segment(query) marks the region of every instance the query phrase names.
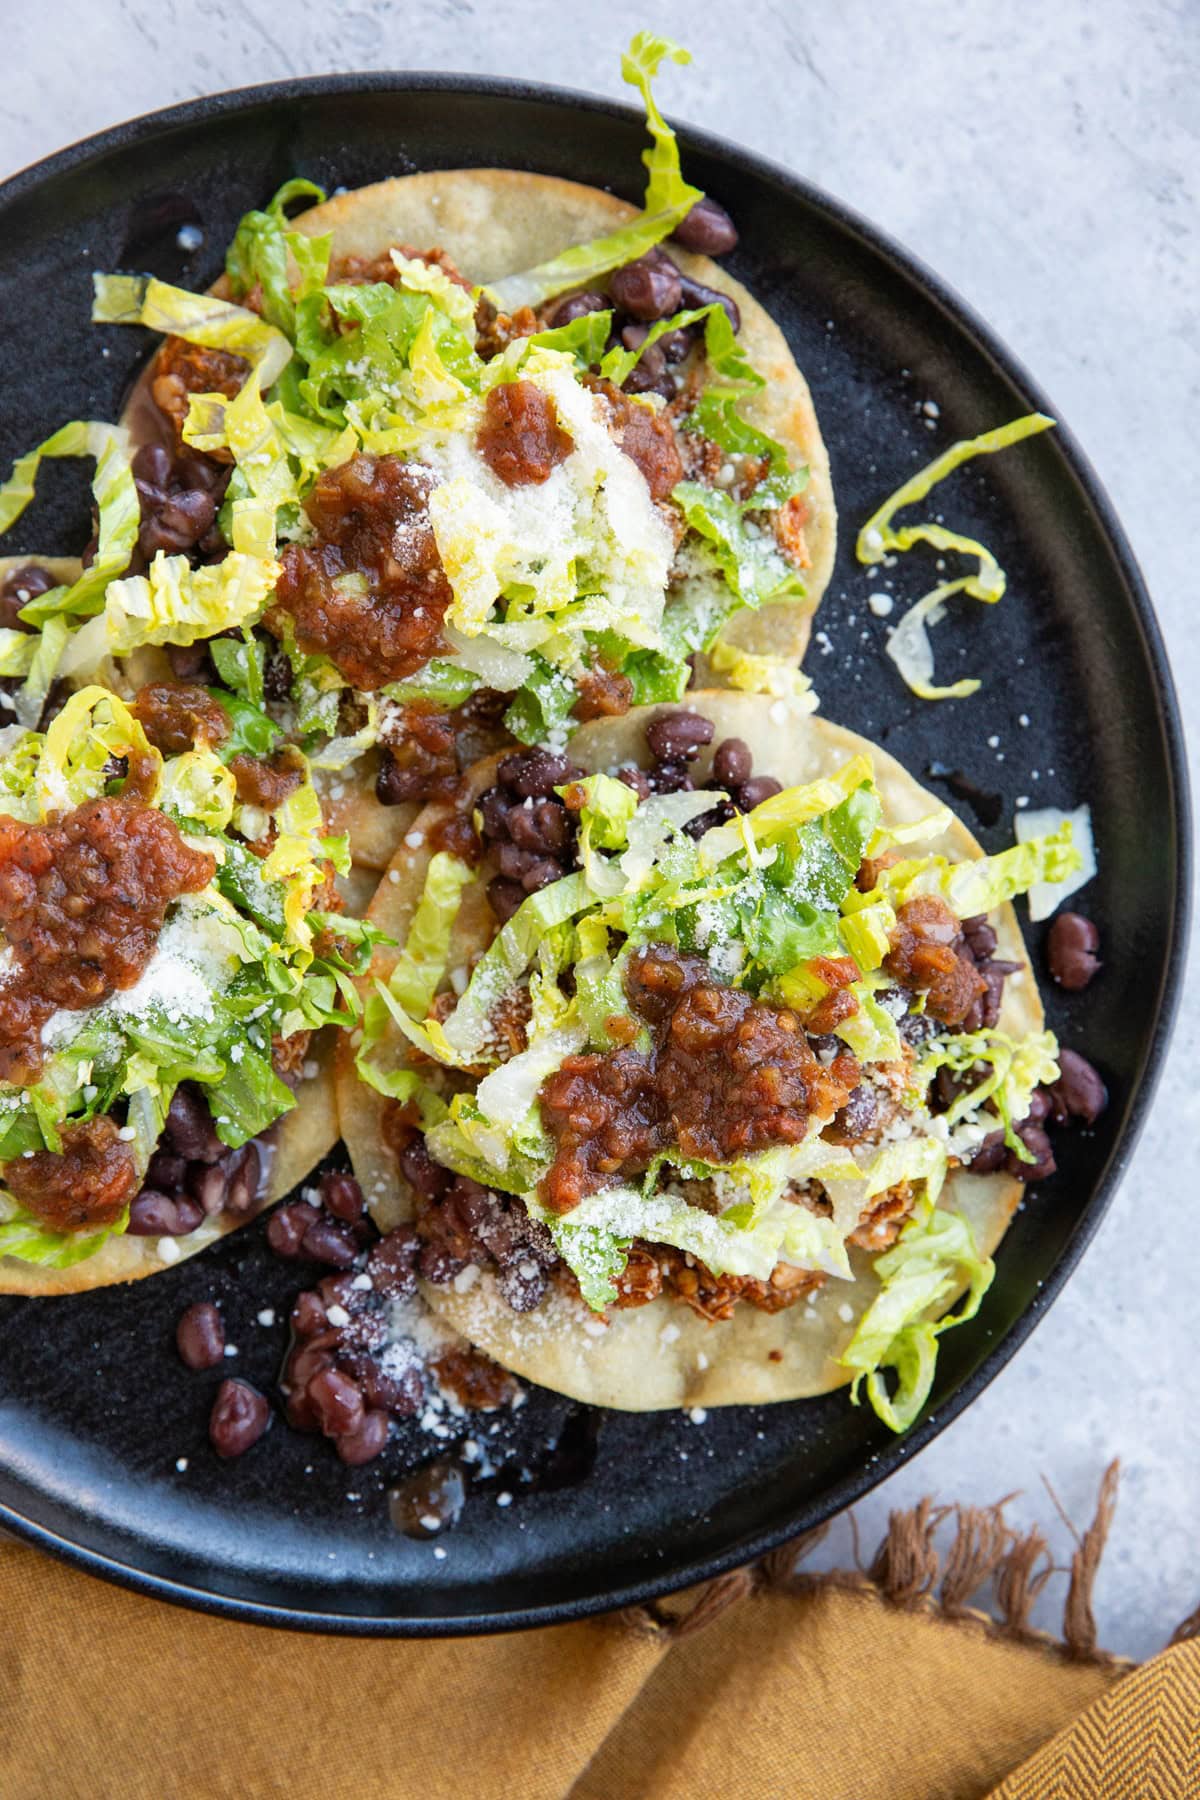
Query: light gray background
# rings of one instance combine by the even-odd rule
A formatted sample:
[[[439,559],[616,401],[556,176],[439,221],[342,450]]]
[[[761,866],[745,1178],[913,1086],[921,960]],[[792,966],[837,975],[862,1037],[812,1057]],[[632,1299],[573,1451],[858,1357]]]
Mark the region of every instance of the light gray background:
[[[1195,577],[1200,367],[1196,214],[1200,14],[1183,0],[1056,0],[1052,6],[1014,6],[1011,0],[844,0],[826,9],[785,0],[697,0],[688,8],[612,0],[599,5],[373,0],[348,7],[325,1],[62,0],[13,9],[5,25],[7,79],[0,94],[0,171],[8,171],[117,120],[197,94],[300,73],[407,66],[511,74],[617,95],[619,51],[635,28],[655,27],[687,42],[696,61],[661,84],[664,107],[795,168],[876,221],[939,271],[981,312],[1042,381],[1090,454],[1122,515],[1151,584],[1195,737],[1200,648]],[[925,1493],[983,1503],[1020,1488],[1011,1518],[1047,1524],[1059,1563],[1068,1562],[1072,1543],[1042,1484],[1048,1478],[1072,1520],[1086,1523],[1102,1468],[1117,1453],[1125,1463],[1120,1508],[1097,1594],[1101,1643],[1134,1657],[1151,1653],[1200,1599],[1200,1436],[1194,1403],[1200,1117],[1196,957],[1169,1068],[1125,1185],[1077,1276],[1026,1347],[978,1403],[921,1456],[857,1509],[865,1543],[871,1547],[889,1511]],[[1063,1582],[1053,1581],[1038,1616],[1056,1629]],[[845,1558],[849,1541],[840,1526],[824,1556]]]

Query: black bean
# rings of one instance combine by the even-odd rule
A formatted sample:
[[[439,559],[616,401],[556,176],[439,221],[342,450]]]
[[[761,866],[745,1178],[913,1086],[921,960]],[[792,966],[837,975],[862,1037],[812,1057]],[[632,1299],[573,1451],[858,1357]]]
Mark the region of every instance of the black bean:
[[[225,1200],[226,1210],[234,1214],[244,1215],[254,1210],[258,1199],[261,1177],[261,1161],[257,1147],[252,1143],[248,1143],[235,1152],[228,1162],[228,1187]]]
[[[656,765],[651,774],[651,780],[654,792],[662,794],[691,791],[694,785],[691,773],[687,765],[681,762],[664,762]]]
[[[452,1178],[449,1172],[430,1157],[423,1137],[418,1136],[399,1153],[398,1161],[401,1173],[419,1195],[428,1200],[438,1199],[449,1185]]]
[[[334,1367],[312,1376],[305,1390],[326,1436],[335,1437],[358,1430],[363,1421],[364,1409],[361,1391],[349,1377]]]
[[[300,1338],[310,1338],[327,1329],[328,1321],[323,1302],[314,1290],[305,1290],[299,1294],[290,1314],[291,1329]]]
[[[415,1266],[421,1242],[412,1226],[399,1226],[381,1239],[370,1252],[366,1267],[375,1292],[386,1297],[406,1297],[416,1290]]]
[[[456,1256],[442,1244],[426,1243],[421,1246],[417,1261],[417,1270],[421,1278],[437,1285],[446,1285],[467,1265],[463,1258]]]
[[[204,1218],[203,1210],[194,1200],[182,1195],[171,1197],[151,1189],[144,1189],[131,1203],[127,1228],[128,1234],[136,1236],[188,1236],[201,1224]]]
[[[266,1234],[268,1245],[277,1256],[286,1259],[296,1259],[303,1255],[302,1244],[307,1233],[320,1219],[319,1209],[303,1201],[297,1201],[276,1209],[269,1221]]]
[[[187,1308],[179,1318],[176,1329],[176,1344],[180,1357],[191,1370],[202,1370],[217,1366],[224,1359],[225,1337],[222,1319],[215,1305],[207,1302],[197,1302]]]
[[[667,365],[675,365],[684,360],[696,343],[698,327],[678,327],[673,330],[662,334],[657,341],[657,347],[661,352]]]
[[[228,1181],[225,1169],[219,1164],[195,1161],[188,1166],[187,1179],[188,1192],[207,1216],[214,1216],[222,1210],[226,1201]]]
[[[681,309],[683,290],[681,273],[667,256],[650,253],[614,272],[609,283],[611,300],[636,320],[653,321],[667,317]]]
[[[1063,1122],[1066,1117],[1079,1119],[1091,1126],[1108,1105],[1108,1094],[1104,1081],[1093,1065],[1070,1048],[1062,1048],[1059,1052],[1060,1077],[1050,1090],[1056,1120]]]
[[[529,1255],[520,1255],[514,1260],[502,1266],[498,1274],[498,1285],[505,1300],[512,1310],[519,1313],[533,1310],[545,1295],[548,1283],[546,1274]]]
[[[1053,1110],[1053,1100],[1050,1091],[1042,1086],[1034,1090],[1031,1096],[1029,1111],[1026,1117],[1034,1123],[1041,1125]]]
[[[581,777],[582,771],[562,756],[541,748],[535,748],[508,755],[500,764],[497,772],[501,782],[523,798],[551,798],[556,787]]]
[[[963,921],[963,933],[970,952],[977,963],[982,962],[991,956],[997,947],[997,935],[984,916]]]
[[[522,886],[526,894],[531,894],[562,878],[565,871],[560,863],[550,857],[542,857],[534,860],[528,865],[522,878]]]
[[[1099,932],[1094,923],[1083,915],[1067,912],[1058,915],[1051,926],[1046,941],[1046,956],[1051,975],[1058,985],[1069,991],[1077,991],[1086,987],[1102,966],[1096,954],[1099,946]]]
[[[355,1288],[353,1284],[354,1278],[347,1272],[321,1278],[317,1285],[317,1291],[322,1302],[326,1307],[339,1306],[349,1312],[357,1310],[364,1304],[367,1297],[366,1293]]]
[[[398,1375],[386,1374],[372,1358],[363,1358],[365,1366],[361,1378],[361,1385],[365,1404],[370,1408],[381,1408],[399,1417],[411,1417],[421,1409],[425,1396],[424,1382],[418,1367],[411,1366]]]
[[[527,897],[523,888],[519,882],[497,875],[488,885],[488,900],[496,917],[501,924],[506,923],[515,913]]]
[[[172,1195],[182,1189],[187,1173],[187,1164],[185,1159],[169,1149],[160,1148],[152,1154],[147,1170],[146,1186]]]
[[[762,803],[782,791],[782,784],[773,777],[760,775],[754,777],[743,783],[733,799],[742,812],[749,812]]]
[[[752,754],[745,742],[738,738],[728,738],[718,745],[714,755],[712,769],[714,780],[720,786],[731,791],[740,787],[751,777],[753,765]]]
[[[521,848],[544,855],[553,855],[564,848],[571,834],[571,827],[566,809],[558,800],[542,800],[512,808],[508,815],[508,829],[513,842]]]
[[[968,1165],[973,1173],[981,1175],[998,1172],[1006,1166],[1009,1155],[1003,1130],[996,1130],[986,1136],[969,1159]]]
[[[629,766],[617,770],[617,778],[632,789],[637,794],[639,801],[646,799],[653,792],[650,778],[645,772],[635,767]]]
[[[179,680],[190,681],[204,676],[209,672],[211,660],[207,643],[202,641],[191,645],[166,645],[165,649],[174,676]]]
[[[645,738],[652,755],[660,762],[692,761],[698,754],[701,748],[711,742],[714,734],[712,721],[686,710],[657,715],[645,728]]]
[[[877,1124],[879,1113],[879,1103],[876,1090],[865,1084],[861,1084],[851,1092],[846,1103],[835,1116],[834,1123],[843,1140],[857,1142],[867,1137]]]
[[[605,295],[592,291],[586,290],[567,297],[556,305],[549,316],[549,325],[554,328],[565,325],[582,316],[596,312],[608,310],[610,303]]]
[[[979,974],[985,983],[985,991],[973,1004],[962,1023],[962,1030],[973,1031],[993,1027],[998,1021],[1003,1000],[1003,987],[1007,976],[1018,971],[1023,966],[1017,962],[998,960],[988,960],[977,964]]]
[[[171,1101],[165,1123],[164,1134],[171,1148],[189,1161],[217,1162],[229,1148],[219,1138],[206,1100],[198,1089],[189,1083],[183,1083],[176,1090]]]
[[[484,836],[492,841],[503,840],[509,836],[509,814],[513,807],[512,799],[500,787],[489,789],[480,799],[479,806]]]
[[[1027,1121],[1016,1127],[1017,1135],[1034,1159],[1029,1162],[1023,1160],[1014,1152],[1010,1152],[1007,1162],[1008,1171],[1025,1184],[1034,1183],[1047,1178],[1055,1172],[1056,1164],[1050,1139],[1040,1126]]]
[[[538,860],[534,852],[521,848],[511,841],[498,845],[496,861],[501,875],[512,881],[518,882],[522,881],[528,869]]]
[[[376,799],[383,806],[398,805],[417,798],[417,781],[413,770],[402,768],[396,761],[387,747],[381,749],[379,766],[375,784]]]
[[[336,1439],[336,1452],[341,1461],[350,1466],[361,1466],[375,1459],[383,1450],[387,1442],[389,1427],[388,1413],[380,1408],[364,1412],[361,1424],[353,1431],[339,1434]]]
[[[343,1222],[352,1223],[363,1215],[365,1202],[361,1186],[355,1177],[348,1173],[330,1171],[323,1176],[320,1185],[321,1200],[327,1211]]]
[[[723,307],[735,332],[740,329],[740,311],[735,301],[727,294],[709,288],[685,275],[680,278],[683,303],[690,310],[716,303]]]
[[[687,822],[683,828],[685,834],[698,841],[708,830],[725,823],[736,815],[731,803],[723,802]]]
[[[316,1222],[308,1227],[301,1242],[301,1253],[315,1261],[342,1269],[349,1269],[353,1264],[357,1254],[357,1246],[353,1238],[344,1227],[326,1219],[319,1218]]]
[[[268,654],[265,659],[263,679],[264,695],[266,699],[277,702],[286,701],[290,695],[293,677],[291,662],[285,653],[280,651]]]
[[[170,478],[174,461],[167,448],[161,442],[149,442],[139,447],[132,457],[131,467],[135,483],[140,487],[164,487]]]
[[[323,1331],[294,1349],[288,1359],[283,1384],[292,1395],[304,1394],[311,1380],[324,1371],[332,1368],[334,1353],[338,1346],[338,1335],[331,1331]]]
[[[674,379],[668,373],[665,353],[657,343],[648,347],[622,384],[624,391],[633,394],[659,393],[666,399],[673,398],[676,391]]]
[[[903,1015],[898,1023],[899,1036],[912,1048],[919,1048],[937,1034],[939,1024],[929,1014],[910,1011]]]
[[[711,256],[722,255],[732,250],[738,242],[738,233],[728,213],[715,201],[706,196],[698,200],[673,233],[674,239],[686,249]]]
[[[266,1398],[250,1385],[240,1380],[230,1378],[223,1381],[218,1389],[209,1424],[209,1437],[215,1451],[223,1460],[241,1456],[262,1437],[270,1421],[270,1409]]]
[[[173,477],[183,487],[222,494],[228,484],[230,469],[202,453],[180,455],[174,463]]]

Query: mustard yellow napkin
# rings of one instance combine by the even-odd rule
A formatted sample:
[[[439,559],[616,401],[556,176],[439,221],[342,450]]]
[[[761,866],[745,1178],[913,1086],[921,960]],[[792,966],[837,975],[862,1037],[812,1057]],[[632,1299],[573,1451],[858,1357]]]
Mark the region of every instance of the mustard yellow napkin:
[[[1183,1641],[1138,1670],[1097,1650],[1089,1597],[1111,1509],[1114,1473],[1075,1560],[1061,1643],[1028,1629],[1029,1606],[1049,1567],[1040,1535],[1013,1536],[999,1511],[957,1509],[948,1554],[935,1547],[949,1510],[923,1506],[896,1518],[870,1569],[847,1575],[806,1576],[794,1547],[663,1607],[519,1635],[443,1642],[377,1641],[292,1635],[184,1612],[97,1582],[16,1543],[0,1545],[0,1667],[0,1796],[7,1800],[361,1800],[910,1800],[1153,1800],[1200,1795],[1200,1641]],[[966,1604],[982,1585],[992,1592],[993,1617]]]

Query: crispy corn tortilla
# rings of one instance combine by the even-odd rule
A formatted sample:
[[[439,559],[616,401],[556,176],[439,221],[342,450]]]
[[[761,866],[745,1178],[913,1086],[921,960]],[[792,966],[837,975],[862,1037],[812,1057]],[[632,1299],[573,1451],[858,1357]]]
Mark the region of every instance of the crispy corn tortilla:
[[[711,1325],[680,1302],[659,1299],[644,1307],[613,1311],[604,1330],[582,1305],[554,1292],[530,1314],[516,1315],[500,1295],[493,1276],[485,1272],[468,1288],[426,1286],[426,1298],[435,1310],[481,1349],[524,1378],[589,1403],[632,1410],[781,1401],[819,1394],[848,1382],[850,1375],[837,1361],[878,1287],[869,1255],[853,1250],[854,1283],[831,1280],[810,1300],[771,1316],[740,1304],[730,1321]],[[858,752],[871,756],[886,818],[892,823],[913,823],[941,807],[894,758],[846,729],[759,696],[709,691],[688,695],[686,705],[715,723],[714,746],[729,736],[741,737],[752,750],[755,770],[793,786],[832,773]],[[380,1133],[383,1101],[355,1077],[352,1049],[339,1047],[337,1091],[341,1131],[373,1212],[384,1230],[414,1215],[411,1196]],[[947,1182],[941,1205],[965,1213],[982,1254],[994,1252],[1021,1197],[1021,1184],[1009,1175],[975,1176],[959,1170]],[[588,723],[572,739],[567,753],[590,772],[648,761],[643,728],[659,709],[646,707],[619,719]],[[1006,983],[1000,1027],[1018,1036],[1042,1027],[1043,1012],[1014,911],[1008,904],[991,915],[1001,956],[1024,964],[1024,972]],[[430,852],[421,845],[401,851],[369,909],[372,921],[402,941],[421,892]],[[494,924],[480,888],[468,889],[452,947],[450,968],[466,965],[487,946]],[[972,834],[955,818],[942,836],[913,849],[939,850],[956,861],[983,854]],[[427,809],[416,830],[428,829],[444,809]],[[491,766],[472,783],[475,794],[492,784]],[[376,973],[386,975],[395,951],[378,957]],[[703,776],[711,765],[711,747],[697,764]]]
[[[607,192],[561,179],[511,170],[486,168],[432,172],[394,178],[343,194],[298,216],[293,228],[312,236],[332,231],[334,255],[377,257],[399,242],[418,249],[444,248],[467,278],[483,284],[544,261],[566,248],[614,230],[636,216],[637,209]],[[807,385],[778,326],[743,286],[710,259],[671,246],[671,254],[689,276],[733,296],[741,312],[740,342],[767,385],[743,404],[745,417],[784,444],[808,469],[806,538],[811,559],[805,597],[737,615],[725,633],[728,641],[746,651],[800,662],[808,643],[812,617],[831,575],[836,545],[836,516],[828,459]],[[386,869],[417,814],[416,806],[383,807],[374,796],[374,764],[357,766],[354,779],[319,783],[331,830],[349,833],[355,860],[372,869]],[[152,363],[135,385],[122,418],[138,443],[161,433],[161,418],[148,398]]]
[[[92,1256],[66,1269],[45,1268],[10,1257],[0,1257],[0,1294],[43,1296],[76,1293],[152,1275],[194,1255],[267,1208],[298,1186],[338,1140],[338,1127],[333,1081],[334,1030],[327,1027],[313,1040],[310,1053],[318,1071],[297,1088],[295,1108],[283,1116],[274,1130],[273,1147],[265,1185],[254,1213],[234,1220],[223,1215],[207,1220],[189,1237],[168,1240],[124,1235],[110,1239]],[[160,1255],[159,1245],[171,1241],[179,1252],[169,1262]]]
[[[299,216],[295,228],[311,236],[332,231],[334,253],[376,257],[398,242],[420,249],[435,247],[445,250],[468,279],[485,284],[550,259],[568,247],[613,232],[636,216],[639,209],[607,192],[567,180],[506,169],[485,168],[431,172],[395,178],[343,194]],[[787,446],[797,461],[809,466],[807,539],[811,561],[805,597],[738,615],[725,635],[744,650],[800,661],[810,636],[811,618],[831,575],[836,545],[836,515],[828,460],[808,386],[778,326],[751,293],[715,262],[670,243],[669,252],[684,272],[704,285],[732,295],[741,312],[740,344],[767,384],[741,407],[746,419]]]

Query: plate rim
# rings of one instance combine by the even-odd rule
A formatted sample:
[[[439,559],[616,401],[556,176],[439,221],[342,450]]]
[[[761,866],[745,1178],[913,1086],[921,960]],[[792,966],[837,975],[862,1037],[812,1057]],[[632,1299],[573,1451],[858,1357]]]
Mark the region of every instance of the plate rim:
[[[1126,587],[1149,666],[1171,791],[1174,892],[1169,949],[1155,1002],[1150,1040],[1132,1089],[1127,1122],[1094,1186],[1084,1213],[1034,1297],[950,1398],[887,1449],[894,1455],[873,1457],[831,1489],[837,1500],[822,1516],[846,1510],[918,1454],[975,1400],[1016,1354],[1066,1285],[1115,1197],[1151,1110],[1179,1012],[1192,914],[1193,830],[1188,761],[1178,697],[1161,629],[1140,565],[1110,498],[1084,450],[1031,373],[968,300],[908,248],[844,201],[784,165],[671,113],[681,140],[731,168],[771,181],[855,236],[868,251],[899,268],[1028,402],[1056,419],[1055,441],[1092,511]],[[0,1501],[0,1525],[23,1540],[90,1574],[172,1604],[263,1627],[341,1636],[432,1638],[515,1631],[559,1624],[645,1603],[753,1562],[795,1535],[795,1526],[771,1526],[680,1569],[566,1600],[554,1600],[496,1614],[480,1612],[443,1618],[384,1614],[325,1612],[212,1592],[81,1545]],[[642,123],[640,111],[622,102],[556,84],[450,71],[376,70],[308,75],[226,89],[133,116],[42,157],[0,181],[0,208],[36,192],[45,182],[182,127],[312,97],[338,97],[361,92],[451,93],[485,99],[530,101]]]

